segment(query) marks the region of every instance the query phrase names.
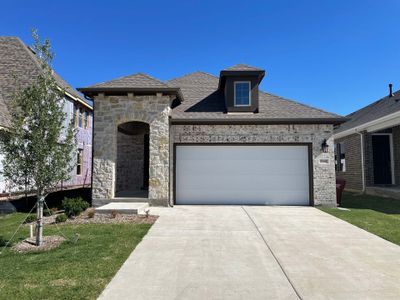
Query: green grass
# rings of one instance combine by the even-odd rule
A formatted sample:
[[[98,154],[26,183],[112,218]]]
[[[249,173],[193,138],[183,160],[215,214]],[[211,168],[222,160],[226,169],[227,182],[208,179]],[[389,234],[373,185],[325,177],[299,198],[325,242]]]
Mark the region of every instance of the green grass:
[[[22,254],[16,253],[7,248],[0,256],[0,299],[95,299],[101,292],[131,252],[147,232],[151,225],[143,224],[88,225],[59,225],[60,230],[68,237],[72,237],[76,232],[81,236],[75,244],[71,242],[65,242],[58,248],[46,252]],[[0,237],[9,239],[20,222],[25,218],[26,214],[16,213],[0,217]],[[29,229],[25,224],[16,237],[15,241],[22,240],[29,234]],[[59,234],[54,225],[49,225],[44,228],[44,235],[54,235]]]
[[[321,208],[321,210],[346,221],[381,237],[398,245],[400,245],[400,200],[385,198],[376,196],[360,195],[346,192],[343,196],[342,203],[342,207],[350,209],[350,211],[341,210],[334,208]]]

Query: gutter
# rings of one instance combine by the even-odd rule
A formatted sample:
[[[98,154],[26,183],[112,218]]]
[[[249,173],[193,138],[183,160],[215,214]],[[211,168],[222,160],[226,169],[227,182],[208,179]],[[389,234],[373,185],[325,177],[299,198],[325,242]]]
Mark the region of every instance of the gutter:
[[[66,90],[58,86],[57,88],[61,91],[67,96],[89,108],[92,110],[93,110],[93,107],[91,106],[87,103],[81,99],[73,95]]]
[[[362,184],[362,192],[365,193],[366,186],[365,173],[365,167],[364,150],[364,137],[363,133],[357,132],[356,132],[360,137],[360,142],[361,160],[361,166]]]
[[[374,120],[360,125],[341,132],[336,133],[333,135],[334,139],[338,139],[349,135],[357,133],[361,131],[366,130],[368,131],[368,127],[373,127],[371,126],[377,125],[384,122],[394,121],[398,121],[399,125],[400,123],[400,111],[398,111],[393,113]]]

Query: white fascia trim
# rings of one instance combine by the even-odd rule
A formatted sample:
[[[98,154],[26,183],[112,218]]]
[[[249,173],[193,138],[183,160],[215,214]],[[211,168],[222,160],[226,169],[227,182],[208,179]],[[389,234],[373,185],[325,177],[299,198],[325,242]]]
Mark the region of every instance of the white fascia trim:
[[[63,89],[59,87],[57,88],[64,93],[66,95],[76,101],[82,104],[88,108],[92,110],[93,110],[93,107],[91,106],[87,103],[81,99],[73,95],[64,89]]]
[[[400,125],[400,111],[397,111],[397,112],[390,114],[372,121],[363,124],[355,127],[333,135],[334,139],[338,139],[346,136],[366,130],[369,132],[378,130],[397,125]]]

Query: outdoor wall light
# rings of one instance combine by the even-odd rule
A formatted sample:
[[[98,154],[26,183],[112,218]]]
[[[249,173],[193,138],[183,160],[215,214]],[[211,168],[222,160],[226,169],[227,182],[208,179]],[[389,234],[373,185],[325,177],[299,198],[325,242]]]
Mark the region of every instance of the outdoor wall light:
[[[325,153],[327,153],[329,148],[329,144],[328,146],[327,141],[328,140],[324,139],[321,146],[321,151]]]

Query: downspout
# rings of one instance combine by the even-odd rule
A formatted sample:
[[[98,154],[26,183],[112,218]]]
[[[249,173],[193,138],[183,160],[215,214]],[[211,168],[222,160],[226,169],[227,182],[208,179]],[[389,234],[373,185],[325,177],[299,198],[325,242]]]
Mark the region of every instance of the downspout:
[[[364,151],[364,142],[363,133],[357,132],[356,133],[360,135],[360,142],[361,160],[361,166],[362,184],[362,193],[365,193],[366,186],[365,181],[365,168]]]

